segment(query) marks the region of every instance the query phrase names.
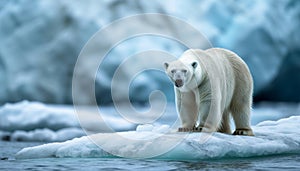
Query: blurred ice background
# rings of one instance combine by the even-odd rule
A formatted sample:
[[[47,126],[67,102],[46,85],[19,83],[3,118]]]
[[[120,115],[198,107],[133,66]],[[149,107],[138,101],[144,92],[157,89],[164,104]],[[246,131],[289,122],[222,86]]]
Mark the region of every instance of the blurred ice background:
[[[0,103],[15,102],[22,100],[38,101],[47,103],[72,104],[71,89],[72,74],[76,60],[80,51],[89,38],[102,27],[118,19],[141,13],[162,13],[171,15],[188,22],[198,29],[211,41],[213,46],[227,48],[236,52],[244,59],[249,66],[254,78],[255,86],[254,101],[279,101],[300,102],[300,96],[300,53],[299,49],[300,43],[300,2],[292,0],[270,1],[256,1],[248,0],[240,1],[232,0],[221,2],[216,0],[198,1],[149,1],[145,0],[137,1],[123,1],[115,0],[99,1],[95,0],[77,1],[68,0],[56,1],[47,0],[37,1],[16,0],[12,1],[8,0],[0,2],[0,80],[1,84],[0,93]],[[178,56],[186,49],[175,42],[161,37],[142,36],[135,39],[126,41],[113,49],[100,69],[100,75],[96,82],[97,100],[102,104],[111,104],[110,89],[110,81],[114,71],[123,59],[142,50],[155,49],[164,50]],[[164,91],[170,101],[173,101],[173,92],[169,80],[162,74],[151,72],[144,74],[142,81],[137,80],[133,83],[130,95],[132,101],[144,103],[148,101],[149,93],[154,89],[159,89]],[[163,23],[167,27],[173,27],[167,23]]]
[[[35,1],[21,0],[1,0],[0,5],[0,84],[0,136],[2,140],[13,141],[62,141],[86,135],[81,129],[72,107],[72,79],[74,67],[78,56],[81,50],[90,37],[100,29],[117,19],[143,13],[159,13],[171,15],[187,22],[203,33],[207,37],[214,47],[223,47],[234,51],[242,57],[248,65],[254,78],[254,108],[252,118],[253,126],[264,120],[277,120],[282,118],[300,114],[300,1],[292,0],[265,1],[255,0],[206,0],[202,1],[194,0],[182,1],[178,0],[154,1],[142,0],[138,1],[122,0],[87,0],[83,1],[63,0],[58,1],[48,0]],[[129,39],[115,47],[108,55],[99,69],[96,81],[96,95],[98,103],[105,106],[101,111],[105,121],[111,125],[115,131],[135,130],[136,125],[120,117],[112,107],[111,88],[111,80],[115,70],[124,59],[141,51],[156,49],[166,51],[178,57],[186,48],[177,42],[161,37],[147,35]],[[162,73],[150,71],[141,74],[133,81],[129,92],[131,101],[136,104],[147,105],[148,99],[151,92],[158,89],[163,91],[170,103],[167,107],[165,115],[156,122],[160,124],[171,124],[177,117],[175,109],[172,103],[174,99],[173,87],[167,77]],[[96,123],[90,119],[86,121],[90,126],[87,130],[93,132],[105,131],[101,123]],[[179,28],[169,25],[162,20],[161,23],[176,34]],[[93,118],[92,113],[96,110],[86,107],[87,118]],[[88,71],[90,61],[86,61],[84,71]],[[143,21],[144,27],[156,25]],[[103,36],[103,41],[108,43],[112,41]],[[136,61],[137,66],[144,61]],[[90,104],[88,100],[82,104]]]

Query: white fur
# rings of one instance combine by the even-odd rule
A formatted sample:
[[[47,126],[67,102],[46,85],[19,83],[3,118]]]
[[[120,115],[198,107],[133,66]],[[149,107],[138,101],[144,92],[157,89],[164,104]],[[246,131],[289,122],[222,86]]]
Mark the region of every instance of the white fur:
[[[181,120],[183,128],[188,128],[201,127],[203,131],[209,132],[218,131],[226,133],[231,133],[230,125],[230,113],[232,116],[236,126],[236,134],[247,135],[253,135],[250,125],[250,112],[252,103],[253,81],[249,69],[243,60],[237,55],[229,50],[217,48],[212,48],[204,51],[199,49],[189,49],[177,60],[165,65],[166,72],[176,86],[181,86],[179,87],[175,87],[176,103]],[[198,118],[200,121],[199,125],[197,125]]]

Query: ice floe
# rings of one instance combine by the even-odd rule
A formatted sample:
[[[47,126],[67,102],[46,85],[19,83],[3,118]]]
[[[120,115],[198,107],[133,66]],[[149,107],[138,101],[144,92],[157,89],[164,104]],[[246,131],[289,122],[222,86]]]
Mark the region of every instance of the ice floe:
[[[172,159],[181,160],[192,160],[211,159],[229,157],[249,157],[270,155],[290,153],[300,153],[300,116],[294,116],[276,121],[264,121],[252,127],[256,136],[236,136],[219,133],[208,134],[206,133],[165,133],[167,126],[163,126],[163,129],[156,129],[149,125],[139,126],[137,131],[110,133],[102,133],[75,139],[60,143],[53,143],[32,147],[24,148],[15,155],[17,159],[39,158],[60,157],[94,157],[98,158],[117,157],[142,158],[152,158],[172,160]]]

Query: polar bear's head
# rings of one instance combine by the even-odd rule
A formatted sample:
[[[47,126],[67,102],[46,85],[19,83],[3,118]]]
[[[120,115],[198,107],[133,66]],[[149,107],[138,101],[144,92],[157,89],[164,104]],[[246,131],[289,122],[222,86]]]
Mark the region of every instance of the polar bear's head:
[[[164,63],[164,67],[168,76],[169,76],[171,80],[177,88],[181,88],[188,84],[191,80],[198,66],[198,61],[186,62],[179,60],[177,60],[170,63]]]

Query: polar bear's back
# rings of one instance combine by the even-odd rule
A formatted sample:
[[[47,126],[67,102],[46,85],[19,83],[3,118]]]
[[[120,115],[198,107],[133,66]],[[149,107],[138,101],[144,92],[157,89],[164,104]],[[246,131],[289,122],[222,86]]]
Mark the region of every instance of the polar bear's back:
[[[246,64],[242,59],[241,57],[240,57],[235,53],[229,50],[220,48],[211,48],[204,51],[212,57],[217,57],[217,56],[222,58],[226,58],[227,61],[228,59],[230,63],[234,70],[238,71],[242,71],[245,74],[249,74],[251,77],[250,72]]]
[[[250,71],[247,65],[242,59],[241,57],[240,57],[235,53],[229,50],[220,48],[212,48],[204,51],[213,57],[217,57],[214,55],[217,55],[222,58],[226,58],[226,60],[228,60],[231,65],[235,77],[235,81],[242,81],[246,83],[238,83],[238,85],[242,85],[244,88],[248,89],[252,89],[252,84],[253,82],[252,77],[250,73]]]
[[[251,105],[252,100],[253,86],[253,80],[249,69],[246,63],[235,53],[231,51],[225,49],[219,48],[212,48],[205,51],[208,54],[212,57],[223,58],[227,58],[224,60],[228,60],[231,66],[232,72],[233,70],[234,82],[234,89],[232,100],[232,104],[230,104],[236,106],[239,105],[235,103],[243,103],[247,102]]]

